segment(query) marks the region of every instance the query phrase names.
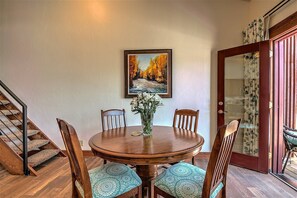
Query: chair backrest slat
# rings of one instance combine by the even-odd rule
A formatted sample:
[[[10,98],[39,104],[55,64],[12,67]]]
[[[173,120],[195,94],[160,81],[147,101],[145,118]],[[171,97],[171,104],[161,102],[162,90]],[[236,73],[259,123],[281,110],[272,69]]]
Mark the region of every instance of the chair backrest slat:
[[[69,124],[65,121],[57,118],[58,125],[60,130],[69,160],[71,169],[72,177],[73,189],[74,187],[77,192],[77,193],[81,193],[75,187],[75,181],[79,182],[84,192],[84,197],[87,198],[91,198],[92,196],[92,192],[90,180],[88,172],[80,145],[75,129]]]
[[[120,116],[116,116],[116,128],[119,128],[121,123],[121,121]]]
[[[239,127],[241,119],[238,120],[233,120],[227,125],[220,127],[216,136],[214,144],[211,153],[209,162],[207,168],[206,175],[203,186],[202,197],[209,197],[213,191],[222,181],[225,186],[226,182],[227,171],[231,156],[234,143]]]
[[[123,127],[126,127],[126,125],[125,110],[123,109],[110,109],[108,110],[104,110],[106,111],[101,110],[101,118],[102,130],[105,131],[111,129]]]
[[[195,132],[197,132],[198,126],[199,110],[183,109],[176,109],[174,115],[173,123],[173,127],[175,127],[188,130]]]
[[[183,116],[181,117],[183,121],[182,122],[181,128],[185,128],[186,127],[185,122],[185,116]]]
[[[193,125],[192,120],[193,120],[193,116],[189,116],[190,118],[190,122],[189,126],[192,126]],[[187,129],[190,130],[192,130],[192,128]]]

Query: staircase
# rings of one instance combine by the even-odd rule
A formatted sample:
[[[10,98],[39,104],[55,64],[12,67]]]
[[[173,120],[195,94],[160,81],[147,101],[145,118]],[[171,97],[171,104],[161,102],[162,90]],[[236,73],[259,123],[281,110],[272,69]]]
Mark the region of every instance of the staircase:
[[[22,108],[23,112],[15,105],[0,90],[0,163],[6,170],[12,174],[38,175],[38,166],[52,158],[56,156],[64,157],[65,156],[59,148],[29,119],[23,119],[21,118],[26,117],[26,109]],[[10,91],[0,80],[0,85],[11,95]],[[23,120],[28,120],[25,124]],[[24,127],[27,130],[23,130]]]

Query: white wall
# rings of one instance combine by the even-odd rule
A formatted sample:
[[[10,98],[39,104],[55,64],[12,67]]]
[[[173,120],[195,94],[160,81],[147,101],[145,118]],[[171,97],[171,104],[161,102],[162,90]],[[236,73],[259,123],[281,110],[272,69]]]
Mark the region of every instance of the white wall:
[[[131,99],[124,99],[124,83],[123,50],[128,49],[154,49],[171,48],[173,52],[173,99],[164,99],[164,106],[158,109],[155,115],[154,125],[171,125],[174,108],[191,108],[200,110],[199,131],[205,139],[204,151],[209,151],[216,129],[216,58],[218,49],[226,48],[241,44],[241,31],[247,23],[249,11],[246,7],[249,1],[227,0],[199,0],[135,0],[61,1],[55,0],[33,1],[0,0],[0,79],[5,83],[28,105],[29,117],[51,138],[63,149],[63,145],[55,118],[64,118],[76,128],[80,139],[84,140],[84,149],[89,149],[87,142],[90,137],[101,130],[99,113],[99,109],[118,108],[125,108],[127,112],[127,119],[128,125],[140,125],[139,115],[132,114],[129,103]]]

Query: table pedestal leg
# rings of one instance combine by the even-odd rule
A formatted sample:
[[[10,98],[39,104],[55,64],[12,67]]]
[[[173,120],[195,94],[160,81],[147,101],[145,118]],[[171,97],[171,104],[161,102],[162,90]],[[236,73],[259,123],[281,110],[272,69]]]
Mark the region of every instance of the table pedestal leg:
[[[137,165],[136,167],[136,171],[139,176],[142,180],[142,186],[144,191],[144,187],[147,187],[148,191],[148,198],[152,198],[154,194],[153,191],[154,187],[154,183],[153,181],[157,175],[157,166],[155,165]],[[145,194],[143,190],[143,197],[144,195]]]

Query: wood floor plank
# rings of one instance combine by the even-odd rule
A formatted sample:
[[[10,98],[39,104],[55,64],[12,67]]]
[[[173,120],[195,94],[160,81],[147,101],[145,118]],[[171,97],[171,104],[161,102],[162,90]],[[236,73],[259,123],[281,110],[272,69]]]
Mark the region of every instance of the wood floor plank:
[[[57,157],[38,171],[39,176],[19,176],[11,175],[6,171],[0,170],[0,198],[51,198],[55,197],[62,198],[71,198],[71,179],[69,163],[67,158],[59,158]],[[280,197],[293,198],[297,197],[297,192],[284,184],[274,177],[268,174],[263,174],[233,166],[229,166],[227,181],[227,198],[236,198],[265,197],[269,198]],[[87,157],[86,161],[88,169],[95,168],[103,163],[102,159],[95,157]],[[206,170],[208,160],[204,158],[202,159],[196,159],[196,165]]]

